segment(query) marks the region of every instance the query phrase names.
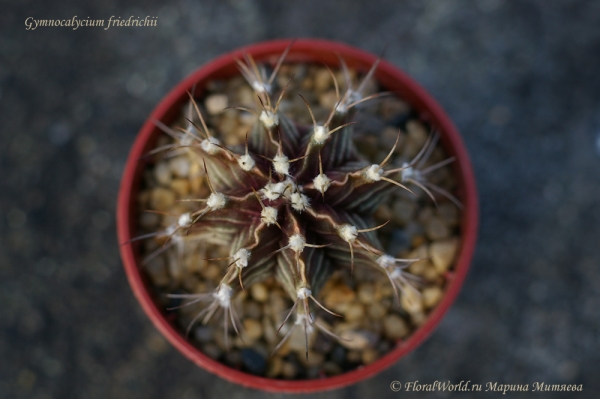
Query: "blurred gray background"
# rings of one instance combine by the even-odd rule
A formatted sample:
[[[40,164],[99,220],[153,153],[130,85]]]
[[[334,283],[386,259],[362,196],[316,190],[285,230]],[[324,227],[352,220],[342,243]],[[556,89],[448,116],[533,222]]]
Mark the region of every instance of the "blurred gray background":
[[[583,384],[583,393],[555,397],[597,398],[600,394],[600,156],[600,2],[579,0],[374,1],[281,1],[259,0],[199,1],[132,1],[125,5],[112,0],[44,2],[42,0],[0,2],[0,398],[178,398],[255,398],[283,396],[245,389],[215,377],[193,365],[162,339],[141,311],[128,286],[119,258],[114,219],[117,190],[126,157],[139,128],[158,101],[181,79],[212,58],[246,44],[274,38],[315,37],[339,40],[377,54],[387,45],[386,59],[408,72],[438,100],[459,127],[474,164],[481,201],[481,228],[476,256],[462,293],[435,333],[422,346],[382,374],[343,390],[312,395],[317,398],[480,397],[492,397],[500,393],[413,394],[393,393],[388,386],[392,380],[496,382],[500,384],[565,383]],[[76,15],[81,19],[157,15],[157,28],[41,28],[27,32],[24,19],[66,19]],[[530,392],[509,397],[550,397]]]

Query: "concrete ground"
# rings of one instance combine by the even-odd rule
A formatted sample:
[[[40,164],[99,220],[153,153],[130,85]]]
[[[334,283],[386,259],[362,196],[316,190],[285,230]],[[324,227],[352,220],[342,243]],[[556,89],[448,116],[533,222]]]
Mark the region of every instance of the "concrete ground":
[[[182,78],[213,57],[243,45],[274,38],[315,37],[339,40],[378,54],[387,45],[386,58],[409,73],[441,103],[460,129],[474,163],[481,203],[480,237],[472,270],[457,301],[428,341],[393,367],[375,377],[340,391],[311,395],[316,398],[491,397],[501,393],[395,393],[388,388],[393,380],[429,382],[439,381],[510,384],[583,384],[583,392],[554,397],[597,398],[600,394],[600,183],[600,2],[579,0],[376,1],[292,1],[250,0],[210,1],[177,0],[172,2],[134,0],[125,6],[114,1],[28,1],[3,1],[0,20],[0,398],[114,398],[256,398],[281,396],[240,388],[195,367],[160,337],[135,301],[122,270],[114,220],[117,191],[126,156],[140,126],[158,101]],[[43,19],[107,19],[113,16],[158,16],[157,28],[41,28],[27,31],[26,18]],[[529,392],[509,397],[550,397]]]

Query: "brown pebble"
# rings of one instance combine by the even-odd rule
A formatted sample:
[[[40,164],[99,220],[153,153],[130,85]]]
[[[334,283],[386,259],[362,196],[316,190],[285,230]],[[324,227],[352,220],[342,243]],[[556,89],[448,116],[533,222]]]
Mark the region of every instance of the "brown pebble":
[[[394,97],[385,97],[381,99],[380,107],[379,107],[382,118],[388,120],[398,116],[398,115],[405,114],[410,112],[410,106],[404,101]]]
[[[325,68],[321,68],[315,73],[314,78],[314,89],[319,92],[325,91],[330,88],[333,84],[332,76],[330,72]]]
[[[189,194],[190,190],[190,183],[188,179],[176,179],[171,182],[171,186],[172,190],[176,193],[179,198],[184,197]]]
[[[228,100],[227,95],[223,94],[211,94],[206,98],[205,103],[205,107],[209,115],[216,115],[222,112],[228,105]]]
[[[221,275],[222,274],[221,269],[217,265],[213,263],[209,263],[204,269],[201,273],[206,279],[210,280],[214,280],[218,279]]]
[[[375,284],[367,282],[360,283],[358,287],[358,298],[360,302],[366,305],[369,305],[379,301],[381,299],[381,295],[376,288]]]
[[[169,161],[169,168],[172,174],[180,178],[187,178],[190,173],[191,165],[189,160],[187,156],[177,156]]]
[[[245,330],[244,338],[247,337],[250,341],[254,341],[262,337],[263,333],[263,329],[261,323],[254,319],[247,318],[243,320],[244,331]]]
[[[155,166],[154,171],[154,176],[158,184],[165,186],[169,186],[172,179],[172,175],[169,166],[166,162],[160,162]]]
[[[351,363],[359,363],[362,359],[362,353],[358,350],[349,350],[346,356],[347,361]]]
[[[345,317],[346,321],[351,322],[361,320],[364,316],[364,308],[362,304],[358,303],[352,303],[346,308],[344,313],[343,314]]]
[[[398,200],[393,203],[392,208],[392,217],[394,222],[404,226],[414,218],[414,214],[416,206],[413,202],[408,201],[404,200]]]
[[[374,303],[367,307],[367,312],[370,318],[378,320],[384,317],[387,311],[387,310],[384,306],[379,303]]]
[[[330,361],[323,363],[323,370],[327,375],[331,376],[341,374],[343,371],[341,367],[337,364],[334,362]]]
[[[421,312],[423,309],[422,299],[420,293],[414,289],[408,288],[401,293],[400,300],[401,305],[403,309],[410,313],[414,313]]]
[[[315,351],[310,351],[307,359],[304,352],[304,354],[299,354],[298,359],[301,364],[305,367],[314,367],[323,364],[325,358],[324,355]]]
[[[250,107],[254,106],[254,102],[256,98],[251,88],[246,86],[241,86],[237,91],[237,100],[239,104],[246,107]]]
[[[429,262],[426,262],[427,267],[423,271],[422,275],[425,280],[429,282],[436,282],[440,280],[440,276],[431,262],[427,261]]]
[[[277,344],[279,342],[276,333],[276,329],[268,317],[264,316],[262,322],[262,326],[264,334],[264,337],[267,343],[273,345],[273,344]]]
[[[402,153],[409,158],[413,158],[421,149],[427,140],[429,133],[427,129],[422,122],[413,119],[407,122],[406,126],[407,134],[406,146],[405,147],[407,151]]]
[[[266,302],[268,299],[268,292],[264,284],[260,283],[254,283],[250,288],[251,295],[254,300],[258,302]]]
[[[374,214],[374,218],[375,218],[377,222],[386,222],[394,217],[392,211],[388,205],[384,204],[380,206],[379,206],[375,212]]]
[[[274,378],[278,376],[282,373],[283,369],[283,365],[284,363],[282,358],[278,356],[274,356],[269,359],[267,369],[266,376],[270,378]]]
[[[438,304],[442,297],[443,293],[441,287],[428,287],[423,290],[422,295],[423,302],[424,306],[428,309],[433,307]]]
[[[395,340],[401,339],[405,337],[409,334],[410,330],[406,322],[402,318],[395,314],[390,314],[386,316],[383,322],[384,332],[385,335],[388,339]]]
[[[367,365],[373,362],[379,358],[379,354],[378,351],[372,348],[366,348],[362,353],[361,359],[364,364]]]
[[[340,344],[349,349],[364,349],[370,346],[370,337],[363,331],[358,331],[348,330],[340,333]]]
[[[160,221],[161,218],[159,214],[154,213],[150,212],[142,212],[140,216],[140,226],[141,226],[148,229],[157,227],[159,225]]]
[[[282,366],[282,375],[287,379],[292,379],[296,376],[298,371],[296,366],[293,363],[289,362],[284,362]]]
[[[441,219],[437,217],[431,217],[425,225],[425,230],[428,237],[433,241],[439,240],[445,238],[449,236],[450,232],[449,230]]]
[[[243,305],[244,310],[243,313],[244,317],[254,318],[255,319],[259,319],[262,315],[262,310],[260,305],[256,302],[252,300],[246,300]]]
[[[441,274],[447,271],[451,265],[457,253],[459,243],[458,238],[451,238],[433,242],[430,246],[429,251],[432,258],[432,261],[438,273]]]
[[[411,314],[411,319],[412,325],[416,327],[420,327],[426,320],[427,319],[425,313],[421,312],[416,312]]]
[[[396,148],[402,147],[402,144],[404,137],[400,132],[398,128],[392,126],[388,126],[383,129],[380,135],[380,149],[389,152],[393,147],[396,143],[396,139],[398,142]]]
[[[443,221],[447,227],[451,228],[455,226],[459,223],[459,211],[457,207],[453,203],[447,202],[442,202],[438,206],[437,212],[439,216]]]
[[[154,210],[166,212],[170,210],[169,207],[175,203],[175,194],[170,190],[162,187],[158,187],[152,190],[150,200],[150,207]]]
[[[304,355],[306,350],[306,337],[304,327],[300,326],[300,327],[295,328],[288,340],[290,350],[297,352],[302,355]],[[310,349],[312,346],[316,337],[316,329],[313,329],[313,331],[308,333],[308,348]]]
[[[326,109],[333,109],[337,103],[338,100],[336,94],[334,90],[329,90],[319,96],[319,105]]]
[[[343,312],[347,308],[350,303],[354,301],[356,294],[351,288],[344,284],[338,284],[333,287],[326,293],[323,301],[325,306],[326,307],[334,311]]]

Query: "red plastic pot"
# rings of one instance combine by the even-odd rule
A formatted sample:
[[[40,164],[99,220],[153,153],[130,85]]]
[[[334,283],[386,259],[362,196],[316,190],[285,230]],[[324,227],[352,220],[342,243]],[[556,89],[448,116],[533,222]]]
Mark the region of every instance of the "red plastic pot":
[[[457,130],[447,115],[425,90],[398,69],[384,60],[378,66],[375,76],[382,87],[397,94],[411,104],[423,118],[438,128],[441,133],[441,142],[449,156],[455,156],[457,160],[453,164],[458,183],[457,195],[464,205],[461,230],[462,239],[454,270],[450,273],[447,289],[441,302],[430,314],[425,323],[404,341],[399,343],[392,351],[373,363],[338,376],[312,380],[286,381],[255,376],[231,368],[208,357],[186,340],[170,320],[166,319],[164,310],[157,306],[149,288],[149,284],[140,267],[140,254],[136,243],[121,246],[121,254],[128,280],[137,299],[148,316],[161,333],[182,353],[199,366],[227,380],[245,386],[268,391],[285,392],[312,392],[332,389],[350,385],[374,375],[389,367],[424,341],[438,324],[456,297],[466,276],[475,247],[478,219],[478,209],[474,175],[465,147]],[[213,79],[226,78],[238,73],[234,58],[240,58],[243,52],[250,54],[259,61],[277,59],[289,44],[289,39],[262,43],[242,48],[213,60],[196,71],[175,87],[159,104],[146,121],[135,141],[126,164],[118,198],[117,221],[119,243],[127,242],[136,235],[136,198],[140,188],[142,172],[146,165],[140,158],[153,147],[157,138],[161,133],[153,121],[159,120],[169,125],[180,112],[188,97],[187,92],[196,84],[196,96],[200,96],[206,82]],[[338,53],[349,66],[366,72],[376,60],[376,56],[348,46],[334,42],[308,39],[296,41],[285,61],[323,63],[335,67],[339,66]]]

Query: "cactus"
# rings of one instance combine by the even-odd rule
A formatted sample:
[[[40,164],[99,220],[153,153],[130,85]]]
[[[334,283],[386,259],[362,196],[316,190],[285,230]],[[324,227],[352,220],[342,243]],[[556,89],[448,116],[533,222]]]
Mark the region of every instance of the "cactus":
[[[364,103],[386,94],[365,95],[365,87],[377,68],[378,59],[359,84],[354,86],[344,60],[339,60],[346,79],[343,95],[331,70],[338,100],[324,121],[317,120],[308,102],[303,99],[312,124],[308,126],[291,119],[279,109],[287,86],[280,88],[279,95],[275,96],[276,76],[289,48],[281,56],[268,77],[266,67],[258,65],[249,54],[237,62],[241,73],[252,89],[257,102],[256,109],[234,107],[253,116],[255,121],[241,146],[226,146],[208,125],[194,97],[190,94],[183,127],[171,128],[158,121],[156,125],[173,138],[173,143],[158,147],[150,153],[183,154],[205,174],[208,191],[206,197],[182,199],[195,207],[188,212],[171,216],[175,222],[160,230],[134,239],[156,238],[161,244],[146,257],[146,262],[168,250],[175,263],[186,252],[206,242],[229,247],[229,257],[206,259],[223,265],[221,283],[210,292],[168,295],[185,301],[180,307],[203,302],[204,307],[188,325],[187,334],[196,322],[205,322],[221,316],[226,340],[230,328],[243,337],[240,318],[232,300],[236,294],[257,282],[272,276],[284,289],[294,304],[280,326],[292,321],[290,328],[277,346],[275,352],[298,326],[304,330],[308,358],[308,335],[315,329],[339,339],[314,313],[322,311],[339,317],[319,301],[319,292],[334,270],[346,270],[352,275],[355,267],[375,268],[389,279],[398,303],[400,297],[415,298],[420,294],[415,286],[417,278],[406,271],[406,267],[419,259],[403,259],[385,253],[376,232],[386,224],[375,225],[371,215],[394,190],[405,190],[413,195],[424,193],[435,202],[435,192],[461,205],[450,193],[426,180],[429,173],[451,162],[453,158],[425,167],[438,139],[438,134],[432,134],[418,154],[410,161],[394,166],[390,162],[399,140],[379,163],[370,163],[356,150],[353,138],[361,125],[354,122],[355,113]]]

